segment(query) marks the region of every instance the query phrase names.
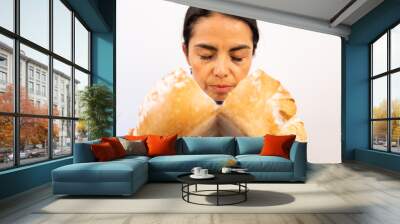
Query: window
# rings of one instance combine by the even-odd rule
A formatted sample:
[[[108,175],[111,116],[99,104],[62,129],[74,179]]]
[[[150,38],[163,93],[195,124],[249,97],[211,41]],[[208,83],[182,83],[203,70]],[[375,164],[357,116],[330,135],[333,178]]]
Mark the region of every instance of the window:
[[[5,85],[7,84],[7,74],[5,72],[1,71],[0,72],[0,84]]]
[[[39,96],[40,94],[40,84],[36,84],[36,95]]]
[[[58,0],[0,0],[0,26],[5,29],[0,29],[0,84],[6,83],[7,87],[0,87],[0,170],[8,169],[61,157],[72,155],[76,135],[81,139],[87,139],[86,126],[79,119],[79,113],[73,112],[78,108],[74,107],[79,99],[75,94],[84,86],[88,86],[91,73],[90,68],[90,32],[87,27],[78,17],[66,1]],[[15,88],[15,76],[18,80],[19,86]],[[19,3],[19,7],[14,7],[14,2]],[[19,90],[19,94],[15,94],[15,90]],[[20,58],[16,63],[14,58]],[[14,107],[19,110],[14,112]],[[14,14],[14,10],[20,10]],[[14,25],[14,21],[20,22]],[[14,135],[14,129],[18,130]]]
[[[2,9],[0,15],[0,26],[11,31],[15,30],[14,29],[13,19],[14,15],[14,0],[1,0],[0,3],[0,8]]]
[[[13,138],[14,140],[14,134],[13,129],[14,131],[13,117],[11,116],[6,116],[0,115],[0,123],[1,125],[0,134],[3,138],[0,138],[0,170],[3,169],[10,168],[14,166],[14,152],[13,147],[14,149],[14,144]]]
[[[34,74],[33,67],[31,66],[29,66],[29,71],[28,72],[30,81],[31,80],[35,79],[34,78]]]
[[[28,84],[28,92],[29,94],[33,94],[34,92],[34,83],[31,81],[29,81]]]
[[[76,39],[75,46],[75,58],[76,64],[77,64],[86,69],[90,68],[89,67],[89,33],[87,30],[79,20],[75,18],[75,41]]]
[[[20,0],[20,32],[22,36],[43,47],[47,49],[49,48],[49,13],[45,13],[49,11],[49,0],[34,0],[36,1],[28,0]]]
[[[46,86],[42,85],[42,96],[46,97]]]
[[[54,104],[58,104],[59,102],[58,101],[59,93],[61,94],[60,99],[63,104],[64,102],[64,95],[71,95],[72,93],[70,89],[65,90],[64,84],[68,83],[72,84],[72,70],[71,66],[69,66],[55,59],[53,61],[54,66],[53,73],[54,82],[53,84],[54,94],[53,106],[55,106]],[[72,107],[71,109],[70,107],[66,109],[65,113],[66,114],[62,113],[62,116],[72,117]],[[60,113],[59,109],[55,109],[57,110],[53,110],[53,114],[58,114]],[[72,99],[67,99],[69,104],[72,104]]]
[[[14,57],[13,53],[14,49],[14,44],[12,39],[0,33],[0,92],[0,113],[5,112],[12,113],[14,110],[14,83],[12,82],[13,70],[13,66],[11,66],[12,58]],[[3,12],[0,15],[0,22],[3,18]],[[0,1],[0,9],[2,6],[4,1]],[[0,150],[2,145],[0,141]],[[0,170],[2,166],[0,165]],[[1,11],[3,11],[2,7]],[[0,163],[1,165],[1,161],[0,159]],[[1,135],[0,138],[1,140]]]
[[[54,38],[54,52],[67,59],[71,61],[72,35],[72,25],[71,21],[72,17],[72,12],[59,0],[53,0],[53,18],[54,28],[53,32]]]
[[[7,57],[4,55],[0,54],[0,67],[6,68],[7,66]]]
[[[89,85],[89,75],[80,71],[76,70],[75,73],[75,113],[75,117],[79,117],[81,112],[79,105],[80,101],[80,95],[83,90]]]
[[[40,70],[36,69],[36,80],[39,81],[40,81]]]
[[[44,73],[43,72],[41,78],[42,76],[42,82],[46,82],[46,74]]]
[[[371,57],[371,142],[371,149],[395,153],[400,153],[400,67],[400,23],[398,25],[390,29],[382,35],[370,45]]]
[[[53,157],[58,157],[71,154],[72,146],[71,148],[72,142],[72,124],[71,120],[64,120],[56,119],[58,120],[53,120],[53,144],[54,148],[53,153]]]

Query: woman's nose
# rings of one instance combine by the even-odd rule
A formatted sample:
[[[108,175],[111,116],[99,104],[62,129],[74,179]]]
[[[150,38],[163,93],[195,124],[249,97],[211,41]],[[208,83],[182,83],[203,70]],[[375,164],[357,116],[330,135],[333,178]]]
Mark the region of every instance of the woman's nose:
[[[221,59],[217,61],[214,69],[214,75],[219,78],[224,78],[228,76],[228,65],[227,65],[225,60],[223,59]]]

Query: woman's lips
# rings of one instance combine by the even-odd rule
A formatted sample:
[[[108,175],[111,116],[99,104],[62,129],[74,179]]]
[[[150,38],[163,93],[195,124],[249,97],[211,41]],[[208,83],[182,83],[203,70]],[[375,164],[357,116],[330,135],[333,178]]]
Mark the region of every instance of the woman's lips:
[[[210,85],[210,86],[214,92],[218,93],[219,94],[225,94],[229,92],[233,89],[234,86],[230,85]]]

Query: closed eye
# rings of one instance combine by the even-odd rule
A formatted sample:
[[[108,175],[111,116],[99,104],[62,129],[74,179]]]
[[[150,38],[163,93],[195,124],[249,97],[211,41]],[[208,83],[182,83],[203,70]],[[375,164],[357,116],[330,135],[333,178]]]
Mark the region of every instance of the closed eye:
[[[211,56],[201,56],[199,57],[203,60],[209,60],[213,57]]]
[[[243,59],[244,58],[232,57],[230,58],[234,61],[241,62]]]

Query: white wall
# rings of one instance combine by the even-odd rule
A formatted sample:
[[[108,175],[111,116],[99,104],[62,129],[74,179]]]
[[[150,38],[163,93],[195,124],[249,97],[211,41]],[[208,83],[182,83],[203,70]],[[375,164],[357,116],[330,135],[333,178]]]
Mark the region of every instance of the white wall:
[[[341,131],[341,42],[339,37],[258,21],[261,36],[251,71],[261,68],[269,74],[282,82],[296,100],[298,108],[298,117],[304,121],[308,136],[308,161],[316,163],[336,163],[341,161],[341,143],[340,139]],[[156,81],[177,67],[182,67],[189,70],[181,49],[183,21],[187,6],[161,0],[153,0],[141,1],[139,5],[134,1],[122,0],[117,2],[117,135],[125,135],[128,129],[136,126],[138,109],[146,94]]]

